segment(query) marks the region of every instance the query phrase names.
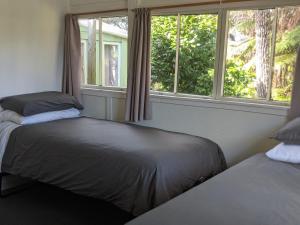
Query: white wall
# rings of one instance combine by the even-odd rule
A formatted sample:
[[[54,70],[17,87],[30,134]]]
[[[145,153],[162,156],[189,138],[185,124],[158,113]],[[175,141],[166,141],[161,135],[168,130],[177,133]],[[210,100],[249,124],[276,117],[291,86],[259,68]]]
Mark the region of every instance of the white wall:
[[[0,91],[0,97],[16,94],[49,90],[58,90],[61,88],[63,53],[63,41],[64,15],[68,9],[68,0],[1,0],[0,3]]]
[[[126,0],[71,0],[70,3],[70,5],[72,12],[93,12],[101,10],[105,10],[116,9],[127,8],[128,4],[128,1]]]
[[[258,152],[266,151],[277,143],[269,138],[277,129],[285,123],[287,111],[285,107],[260,106],[248,104],[234,103],[227,103],[218,101],[196,100],[191,100],[176,98],[153,96],[151,98],[153,109],[153,120],[140,123],[142,125],[191,134],[208,138],[219,144],[225,153],[226,158],[230,165],[234,164]],[[125,93],[120,92],[85,89],[82,92],[86,115],[97,118],[122,121],[124,117]],[[112,5],[109,5],[109,0],[72,0],[71,7],[72,11],[83,12],[112,9]],[[128,8],[147,6],[182,3],[182,0],[129,0],[128,4]],[[118,0],[113,0],[113,4],[119,6],[114,8],[121,8],[126,5],[126,1]],[[187,0],[183,2],[196,2],[202,0]]]

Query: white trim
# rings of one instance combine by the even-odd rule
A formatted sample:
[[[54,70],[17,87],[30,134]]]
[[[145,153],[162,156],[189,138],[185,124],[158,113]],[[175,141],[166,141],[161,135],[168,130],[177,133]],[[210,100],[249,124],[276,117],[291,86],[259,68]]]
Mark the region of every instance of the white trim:
[[[261,104],[257,103],[233,101],[228,99],[226,101],[209,98],[189,97],[182,95],[161,95],[151,92],[151,102],[155,103],[159,103],[177,105],[196,107],[209,108],[213,108],[217,109],[226,110],[246,112],[264,114],[271,115],[275,115],[285,117],[287,114],[289,107],[277,105]],[[105,89],[99,88],[85,87],[80,90],[83,95],[92,96],[106,97],[110,98],[123,99],[125,100],[126,96],[126,91],[119,89]]]
[[[177,17],[177,30],[176,45],[176,49],[175,66],[174,83],[174,93],[176,94],[178,91],[178,81],[179,66],[180,54],[181,48],[180,50],[181,44],[181,37],[180,39],[181,33],[181,16],[178,12]]]

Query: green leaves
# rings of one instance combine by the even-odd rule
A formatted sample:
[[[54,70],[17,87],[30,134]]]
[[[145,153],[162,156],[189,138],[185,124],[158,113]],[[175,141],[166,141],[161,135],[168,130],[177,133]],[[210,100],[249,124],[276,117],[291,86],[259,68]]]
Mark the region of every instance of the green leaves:
[[[213,85],[214,69],[216,50],[217,24],[218,15],[182,15],[180,19],[181,21],[180,43],[178,83],[178,91],[182,93],[211,96],[212,95]],[[152,89],[162,91],[167,91],[172,92],[174,88],[175,62],[176,54],[177,26],[177,16],[154,16],[152,19]]]
[[[225,79],[224,84],[224,96],[232,96],[236,97],[253,98],[255,95],[255,88],[253,85],[255,78],[256,78],[255,73],[248,70],[243,69],[242,64],[244,64],[240,61],[239,63],[237,59],[235,60],[228,60],[226,64],[226,70],[224,78]]]
[[[290,100],[296,54],[296,50],[300,45],[300,7],[281,7],[274,9],[270,9],[271,16],[265,17],[268,22],[262,23],[269,27],[269,31],[261,37],[269,41],[273,38],[272,33],[272,23],[277,21],[277,25],[275,53],[275,61],[271,63],[271,54],[266,54],[262,57],[258,52],[257,47],[257,37],[258,29],[256,26],[256,9],[236,10],[230,10],[228,19],[229,25],[229,35],[227,41],[226,69],[224,73],[224,96],[247,98],[257,98],[257,91],[255,87],[257,79],[257,65],[261,65],[257,61],[258,57],[263,58],[262,62],[274,66],[274,68],[269,69],[269,76],[273,75],[272,87],[272,99],[278,101],[288,101]],[[218,15],[214,14],[205,14],[201,15],[180,15],[180,39],[178,69],[178,80],[177,89],[179,93],[191,94],[208,96],[212,95],[215,70],[216,53],[217,51],[216,47]],[[174,92],[176,56],[177,35],[177,16],[152,16],[152,89],[160,91]],[[275,46],[269,46],[268,51],[273,48]],[[277,9],[278,13],[277,18],[275,13]]]

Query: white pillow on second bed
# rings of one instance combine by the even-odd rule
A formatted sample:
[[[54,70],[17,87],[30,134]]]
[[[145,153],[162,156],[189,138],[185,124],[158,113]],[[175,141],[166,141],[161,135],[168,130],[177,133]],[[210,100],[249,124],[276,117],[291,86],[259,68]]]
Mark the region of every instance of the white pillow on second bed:
[[[281,143],[266,153],[267,156],[272,159],[278,161],[286,162],[289,163],[300,164],[300,145],[287,145],[283,143]]]
[[[48,122],[58,120],[72,118],[76,118],[80,116],[80,112],[78,109],[72,108],[67,110],[48,112],[24,117],[13,111],[7,110],[0,112],[0,122],[9,121],[11,121],[17,124],[22,125],[36,124],[37,123]]]

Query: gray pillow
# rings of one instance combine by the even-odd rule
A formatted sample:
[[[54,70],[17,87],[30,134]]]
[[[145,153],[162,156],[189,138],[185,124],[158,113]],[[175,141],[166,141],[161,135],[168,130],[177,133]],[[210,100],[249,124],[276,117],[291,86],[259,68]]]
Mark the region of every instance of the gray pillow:
[[[83,106],[79,103],[75,97],[58,92],[43,92],[39,93],[36,93],[20,95],[8,97],[1,99],[0,102],[1,105],[4,110],[10,110],[15,112],[23,116],[29,116],[41,113],[47,112],[64,110],[72,108],[76,108],[82,111]]]
[[[299,117],[295,119],[286,124],[285,126],[278,131],[274,138],[277,140],[286,144],[293,144],[300,145],[300,117]]]

